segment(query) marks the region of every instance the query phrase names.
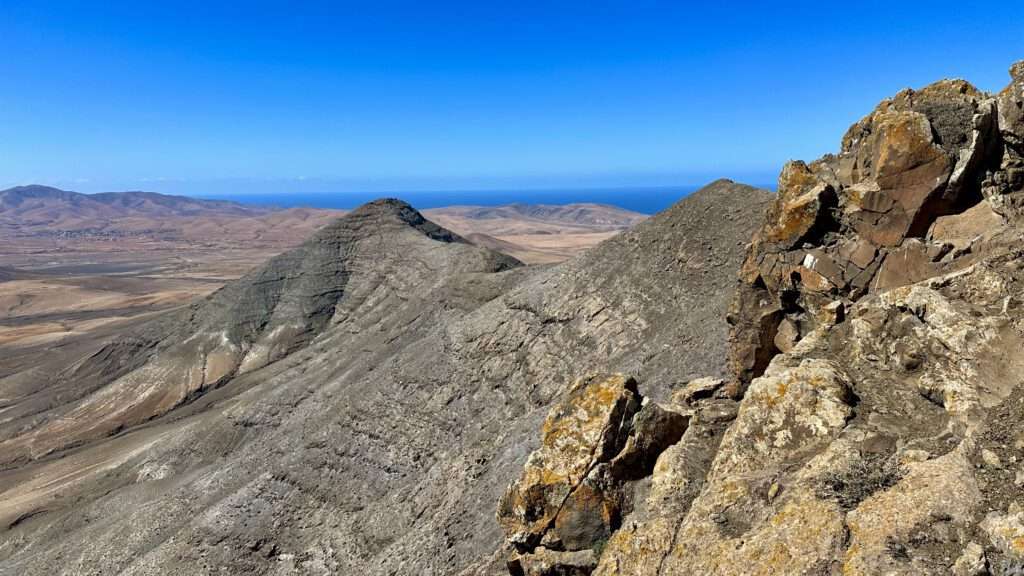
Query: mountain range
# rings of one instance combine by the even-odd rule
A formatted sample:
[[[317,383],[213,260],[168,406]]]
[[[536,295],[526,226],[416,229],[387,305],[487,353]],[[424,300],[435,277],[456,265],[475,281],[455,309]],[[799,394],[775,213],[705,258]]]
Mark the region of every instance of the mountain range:
[[[84,194],[31,184],[0,191],[0,237],[33,247],[46,241],[73,238],[78,243],[111,239],[165,242],[179,249],[179,243],[226,245],[232,247],[258,245],[280,249],[294,246],[345,212],[341,210],[310,208],[279,208],[145,192],[119,192]],[[426,210],[427,216],[465,236],[503,247],[524,261],[549,263],[561,261],[643,220],[646,215],[607,205],[591,204],[544,205],[515,204],[500,206],[457,206]]]
[[[389,572],[424,558],[436,573],[479,560],[479,552],[500,540],[489,505],[520,462],[544,409],[585,358],[610,370],[638,370],[658,376],[665,391],[671,379],[724,370],[726,327],[723,318],[734,270],[770,193],[722,181],[565,264],[550,268],[524,267],[512,258],[468,244],[399,201],[376,202],[351,212],[301,245],[190,307],[119,333],[105,343],[66,344],[67,357],[47,351],[47,370],[36,366],[5,377],[3,424],[3,524],[62,536],[7,541],[3,555],[26,574],[58,566],[38,560],[38,546],[48,541],[78,560],[63,565],[109,571],[137,556],[136,570],[158,572],[198,562],[264,571],[281,562],[322,562],[336,572]],[[289,560],[278,536],[313,555]],[[64,496],[73,492],[93,505],[63,507]],[[671,352],[682,341],[696,352],[682,357]],[[90,520],[100,509],[120,512],[97,523]],[[137,534],[138,549],[122,545],[125,533]],[[149,506],[129,505],[141,490]],[[222,547],[225,538],[240,542],[238,550]]]
[[[1011,84],[993,95],[957,79],[895,94],[850,126],[836,154],[783,167],[777,193],[718,179],[667,209],[556,265],[530,265],[450,230],[399,199],[372,201],[319,228],[306,240],[202,298],[92,335],[21,350],[0,377],[0,574],[297,574],[578,576],[790,574],[1010,576],[1024,568],[1024,265],[1024,61],[1010,67]],[[551,220],[548,210],[459,208],[451,218]],[[593,218],[585,207],[558,218]]]

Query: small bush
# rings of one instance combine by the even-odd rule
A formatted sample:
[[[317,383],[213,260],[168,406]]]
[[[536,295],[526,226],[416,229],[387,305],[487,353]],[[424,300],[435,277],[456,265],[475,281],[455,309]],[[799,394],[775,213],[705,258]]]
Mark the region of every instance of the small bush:
[[[818,490],[818,497],[835,499],[843,509],[850,510],[855,508],[874,493],[893,487],[906,473],[899,465],[894,456],[886,456],[881,454],[869,453],[860,457],[846,470],[831,472],[825,475]]]

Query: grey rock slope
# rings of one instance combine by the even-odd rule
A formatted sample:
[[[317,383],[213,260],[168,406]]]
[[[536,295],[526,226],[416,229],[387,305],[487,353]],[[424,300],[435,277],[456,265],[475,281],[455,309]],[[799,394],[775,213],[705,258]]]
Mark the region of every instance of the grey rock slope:
[[[67,408],[37,411],[30,442],[0,448],[9,469],[0,475],[0,574],[330,573],[349,574],[447,574],[483,569],[502,537],[493,512],[498,498],[535,444],[535,429],[558,391],[584,371],[605,368],[642,376],[646,394],[664,397],[678,378],[725,371],[725,309],[747,243],[771,194],[720,180],[635,228],[562,265],[548,268],[518,268],[510,259],[464,243],[398,202],[375,203],[343,219],[344,239],[324,231],[294,254],[283,256],[189,311],[170,315],[105,348],[108,361],[92,370],[91,391],[67,403],[76,408],[104,397],[98,405],[133,404],[139,389],[152,390],[153,374],[165,379],[157,411],[99,435],[82,434],[69,443]],[[180,368],[206,366],[198,393],[183,387]]]
[[[0,380],[5,396],[17,400],[5,410],[0,426],[5,440],[0,441],[0,467],[40,458],[71,446],[92,441],[165,413],[237,377],[278,360],[307,345],[341,314],[348,314],[354,298],[362,298],[368,281],[375,290],[382,275],[395,276],[394,282],[427,288],[444,277],[467,271],[496,272],[519,264],[509,257],[471,247],[455,235],[429,222],[409,206],[393,199],[368,204],[318,232],[302,246],[271,259],[265,265],[187,309],[159,318],[113,340],[91,355],[57,372],[35,369]],[[439,243],[452,245],[448,254],[440,255],[430,249]],[[384,237],[390,249],[380,250]]]

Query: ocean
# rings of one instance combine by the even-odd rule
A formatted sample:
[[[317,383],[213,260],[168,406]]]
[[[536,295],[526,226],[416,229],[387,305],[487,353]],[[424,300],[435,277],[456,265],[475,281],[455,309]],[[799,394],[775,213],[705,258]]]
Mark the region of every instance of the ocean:
[[[310,207],[317,208],[350,209],[372,200],[386,197],[399,198],[419,209],[424,209],[458,205],[500,205],[516,203],[539,204],[565,204],[586,202],[612,205],[646,214],[653,214],[665,209],[699,188],[698,186],[675,186],[671,187],[577,189],[525,190],[489,190],[374,192],[226,194],[200,196],[204,198],[227,200],[247,204],[284,207]]]

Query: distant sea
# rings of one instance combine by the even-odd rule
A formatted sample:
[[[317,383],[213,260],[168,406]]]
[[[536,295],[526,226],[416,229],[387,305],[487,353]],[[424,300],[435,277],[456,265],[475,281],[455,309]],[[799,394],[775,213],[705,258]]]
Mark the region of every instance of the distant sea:
[[[611,205],[646,214],[653,214],[667,208],[699,188],[698,186],[678,186],[674,187],[521,190],[405,191],[407,192],[280,193],[203,195],[199,197],[234,201],[239,203],[287,208],[298,207],[349,209],[378,198],[399,198],[419,209],[424,209],[458,205],[500,205],[516,203],[538,204],[598,203]]]

